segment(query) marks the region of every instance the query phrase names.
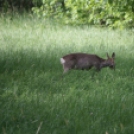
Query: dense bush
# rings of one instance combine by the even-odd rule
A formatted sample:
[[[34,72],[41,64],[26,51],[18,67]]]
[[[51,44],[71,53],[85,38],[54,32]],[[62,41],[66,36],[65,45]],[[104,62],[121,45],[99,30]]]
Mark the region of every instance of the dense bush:
[[[120,0],[116,1],[110,0],[50,0],[42,0],[42,5],[39,7],[35,7],[33,8],[33,12],[42,17],[48,17],[61,18],[65,23],[70,24],[68,23],[75,24],[88,24],[103,25],[115,27],[133,27],[134,25],[134,1],[132,0]]]
[[[10,8],[13,12],[15,10],[13,9],[18,9],[18,11],[23,10],[28,10],[26,11],[31,10],[32,7],[37,6],[35,7],[40,7],[42,4],[42,0],[1,0],[0,3],[0,11],[4,11],[5,12],[9,10]]]
[[[127,27],[134,27],[134,0],[1,0],[0,3],[0,11],[6,11],[10,8],[13,12],[17,7],[18,11],[23,9],[28,11],[32,9],[33,12],[39,16],[44,18],[48,17],[50,18],[51,17],[63,20],[65,24],[87,24],[107,26],[116,27],[122,27],[120,28]]]

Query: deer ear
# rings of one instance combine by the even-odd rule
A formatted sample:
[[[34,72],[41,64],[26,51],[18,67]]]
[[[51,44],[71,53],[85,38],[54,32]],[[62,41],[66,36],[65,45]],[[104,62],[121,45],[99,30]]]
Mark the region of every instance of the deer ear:
[[[113,51],[112,58],[115,58],[115,53]]]
[[[107,52],[107,58],[110,58],[108,54]]]

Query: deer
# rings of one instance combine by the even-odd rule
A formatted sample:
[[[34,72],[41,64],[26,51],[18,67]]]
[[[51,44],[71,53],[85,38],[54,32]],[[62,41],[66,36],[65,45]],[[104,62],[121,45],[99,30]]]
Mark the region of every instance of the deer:
[[[71,53],[62,57],[61,59],[60,57],[60,61],[63,66],[63,71],[64,69],[63,74],[64,74],[70,70],[74,69],[79,70],[88,70],[92,68],[93,67],[98,71],[100,71],[102,68],[107,67],[108,67],[115,70],[115,64],[114,60],[115,58],[115,54],[113,51],[112,56],[111,58],[107,52],[107,59],[104,59],[100,57],[99,56],[94,54],[80,53]]]

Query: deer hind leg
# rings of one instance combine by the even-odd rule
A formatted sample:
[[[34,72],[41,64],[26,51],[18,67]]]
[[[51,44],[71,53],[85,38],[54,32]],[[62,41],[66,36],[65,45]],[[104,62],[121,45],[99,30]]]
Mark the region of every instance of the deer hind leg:
[[[95,65],[96,70],[99,71],[101,70],[100,65]]]
[[[70,70],[70,68],[65,64],[63,64],[63,71],[64,69],[63,74],[64,74]]]
[[[67,73],[69,70],[68,68],[64,68],[63,74]]]

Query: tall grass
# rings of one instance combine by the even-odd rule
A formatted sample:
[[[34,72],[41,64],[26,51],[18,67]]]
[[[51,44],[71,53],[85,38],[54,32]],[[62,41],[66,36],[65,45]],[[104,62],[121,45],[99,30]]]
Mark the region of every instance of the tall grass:
[[[134,132],[134,98],[133,100],[134,92],[134,32],[131,30],[113,30],[105,28],[97,28],[89,26],[74,27],[55,24],[55,22],[36,18],[37,17],[30,15],[16,15],[11,21],[10,16],[1,15],[0,32],[0,54],[1,52],[0,61],[0,133],[7,134],[77,134],[129,134]],[[94,53],[106,59],[106,51],[111,55],[114,51],[116,55],[116,70],[104,69],[101,72],[97,73],[92,77],[95,71],[93,69],[89,71],[76,71],[74,70],[65,75],[63,79],[60,77],[63,71],[62,67],[59,61],[60,57],[71,52],[79,52]]]

